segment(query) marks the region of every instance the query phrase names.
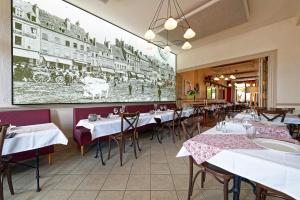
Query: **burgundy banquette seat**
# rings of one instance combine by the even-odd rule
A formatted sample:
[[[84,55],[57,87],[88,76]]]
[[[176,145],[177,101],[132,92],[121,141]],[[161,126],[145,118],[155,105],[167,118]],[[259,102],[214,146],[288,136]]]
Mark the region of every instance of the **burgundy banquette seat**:
[[[38,109],[34,110],[22,110],[4,111],[0,111],[0,117],[1,123],[5,123],[10,124],[16,126],[21,126],[38,124],[49,123],[51,122],[50,109]],[[31,151],[26,151],[14,154],[12,154],[12,157],[13,161],[21,161],[36,157],[36,151],[34,150],[29,150]],[[52,155],[54,151],[54,146],[52,145],[50,146],[44,147],[39,150],[39,155],[44,155],[48,154],[49,164],[51,164],[52,160]]]
[[[107,107],[90,107],[74,108],[73,111],[73,137],[75,141],[80,147],[81,154],[83,157],[84,153],[84,146],[92,143],[91,136],[89,129],[82,127],[76,127],[77,123],[82,119],[87,119],[88,115],[92,113],[100,115],[105,118],[108,114],[113,112],[113,108],[119,108],[122,106],[109,106]],[[129,112],[148,112],[154,108],[153,104],[137,104],[133,105],[129,104],[131,105],[126,105],[126,111]],[[148,130],[154,126],[148,125],[140,128],[140,131],[144,131]],[[167,105],[168,108],[172,108],[176,107],[176,103],[167,103],[162,105]],[[107,138],[100,138],[104,140]]]

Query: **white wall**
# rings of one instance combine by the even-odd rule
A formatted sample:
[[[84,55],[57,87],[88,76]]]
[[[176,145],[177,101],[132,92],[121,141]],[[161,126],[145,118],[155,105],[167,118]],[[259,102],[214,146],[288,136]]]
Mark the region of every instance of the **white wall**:
[[[178,70],[184,70],[193,67],[202,67],[210,65],[210,64],[242,57],[269,51],[277,50],[277,68],[276,77],[277,81],[275,90],[276,98],[274,102],[279,106],[298,107],[300,110],[300,91],[299,87],[300,79],[300,25],[296,26],[298,18],[292,18],[248,32],[241,33],[231,37],[222,38],[222,33],[209,37],[209,43],[205,43],[197,42],[200,46],[191,50],[178,55]]]

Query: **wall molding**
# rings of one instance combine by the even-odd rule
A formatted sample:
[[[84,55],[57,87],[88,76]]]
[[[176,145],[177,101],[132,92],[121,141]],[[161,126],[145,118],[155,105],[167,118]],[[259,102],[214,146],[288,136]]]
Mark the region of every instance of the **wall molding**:
[[[300,106],[300,103],[278,103],[275,105],[280,106]]]

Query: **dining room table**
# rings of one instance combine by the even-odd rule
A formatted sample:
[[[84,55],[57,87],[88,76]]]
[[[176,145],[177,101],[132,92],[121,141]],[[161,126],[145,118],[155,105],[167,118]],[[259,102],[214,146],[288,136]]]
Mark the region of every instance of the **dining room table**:
[[[234,174],[233,187],[233,200],[239,200],[241,178],[251,181],[252,183],[259,183],[268,187],[287,194],[296,199],[300,199],[300,192],[298,183],[300,179],[300,146],[298,142],[292,139],[286,126],[276,123],[254,122],[252,127],[256,127],[256,136],[250,138],[242,123],[233,120],[227,121],[222,129],[216,126],[184,142],[183,145],[177,155],[177,157],[183,157],[188,156],[198,164],[207,162]],[[284,145],[291,146],[296,148],[295,152],[284,151]],[[190,167],[194,164],[190,161]],[[271,146],[265,145],[270,142]],[[279,147],[274,149],[274,145]]]
[[[105,165],[102,154],[100,138],[111,135],[121,132],[121,115],[113,115],[112,113],[105,117],[101,117],[94,121],[90,121],[89,119],[82,119],[77,123],[76,127],[84,127],[90,130],[92,140],[97,140],[97,149],[95,158],[99,158],[99,153],[103,165]],[[150,124],[156,124],[160,122],[164,122],[173,120],[174,110],[170,109],[165,110],[160,110],[152,111],[145,113],[140,113],[139,119],[136,127],[141,127]],[[182,113],[182,117],[188,117],[192,115],[195,109],[188,107],[183,109]],[[127,128],[128,124],[129,123],[125,123],[123,128]],[[152,138],[153,140],[153,135]]]
[[[28,165],[24,163],[10,161],[18,165],[23,165],[31,168],[35,168],[36,184],[36,191],[38,192],[41,190],[39,181],[40,177],[40,172],[39,167],[40,169],[39,158],[39,150],[44,147],[59,144],[66,145],[68,144],[68,140],[63,132],[53,123],[46,123],[42,124],[39,124],[23,126],[16,126],[18,127],[10,126],[8,129],[4,142],[2,153],[3,157],[13,154],[17,153],[31,150],[35,150],[35,166]]]

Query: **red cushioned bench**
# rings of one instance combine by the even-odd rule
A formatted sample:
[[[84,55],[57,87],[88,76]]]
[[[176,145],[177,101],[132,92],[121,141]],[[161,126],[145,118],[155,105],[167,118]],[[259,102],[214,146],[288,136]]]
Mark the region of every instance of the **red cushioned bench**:
[[[49,109],[38,109],[36,110],[24,110],[4,111],[0,111],[0,117],[1,123],[12,124],[10,125],[18,126],[22,126],[38,124],[49,123],[51,122],[50,111]],[[35,158],[36,154],[36,150],[29,150],[31,151],[26,151],[14,154],[12,154],[12,157],[13,161],[21,161],[33,158]],[[39,150],[39,155],[47,155],[48,153],[48,159],[50,165],[52,162],[52,155],[54,151],[54,146],[52,145],[50,146],[44,147]]]
[[[92,143],[93,142],[91,139],[91,134],[89,130],[83,127],[76,127],[76,124],[82,119],[87,119],[89,114],[93,113],[96,114],[100,115],[105,118],[108,114],[113,112],[113,108],[119,108],[122,106],[109,106],[107,107],[96,107],[78,108],[74,108],[73,111],[73,138],[77,143],[80,147],[81,154],[83,157],[84,153],[84,146]],[[148,112],[154,108],[154,104],[144,104],[142,105],[126,105],[126,111],[129,112],[142,112],[140,113]],[[148,125],[147,125],[143,127],[140,127],[139,131],[145,131],[150,129],[154,126]],[[168,108],[175,108],[177,104],[173,103],[167,103],[162,105],[167,105]]]

